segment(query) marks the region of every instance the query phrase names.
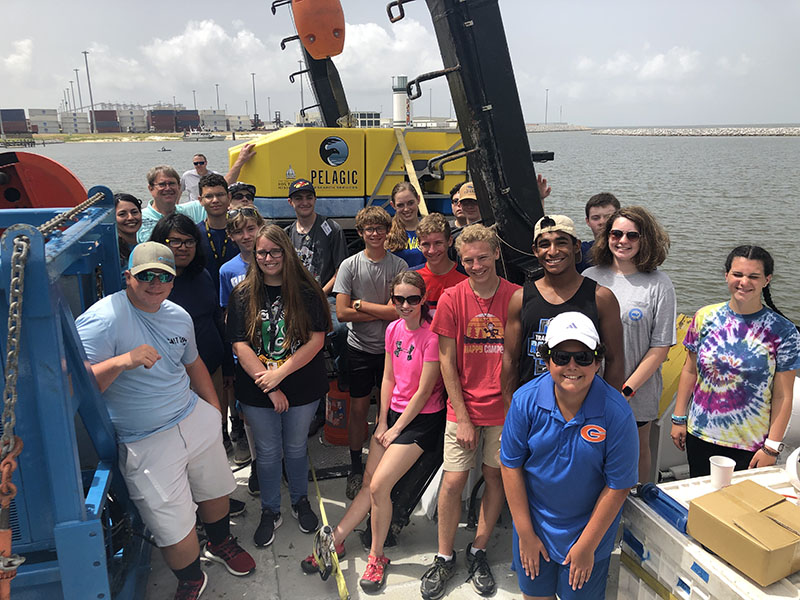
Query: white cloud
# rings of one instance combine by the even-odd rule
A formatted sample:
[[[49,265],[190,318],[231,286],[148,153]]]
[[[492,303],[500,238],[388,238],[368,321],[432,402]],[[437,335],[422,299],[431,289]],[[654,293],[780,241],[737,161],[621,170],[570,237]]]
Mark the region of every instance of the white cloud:
[[[2,59],[2,65],[7,72],[20,75],[25,73],[30,70],[32,61],[33,51],[33,41],[30,39],[23,39],[12,42],[13,50],[7,57]]]
[[[720,57],[717,61],[717,66],[724,71],[740,76],[748,74],[755,63],[747,54],[743,53],[737,57],[731,58],[727,56]]]
[[[629,54],[622,52],[617,52],[614,56],[608,59],[602,66],[602,71],[606,74],[613,77],[622,76],[636,71],[639,68],[636,62]]]
[[[665,53],[659,53],[647,59],[639,70],[638,75],[641,79],[650,80],[662,80],[675,81],[680,80],[697,72],[700,67],[700,51],[678,47],[674,47]]]

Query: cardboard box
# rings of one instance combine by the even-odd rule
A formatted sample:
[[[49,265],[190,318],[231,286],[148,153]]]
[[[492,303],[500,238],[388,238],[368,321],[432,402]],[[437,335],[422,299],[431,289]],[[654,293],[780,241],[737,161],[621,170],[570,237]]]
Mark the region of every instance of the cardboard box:
[[[690,501],[687,532],[699,542],[761,585],[766,587],[800,569],[800,509],[782,496],[750,480],[746,480]]]

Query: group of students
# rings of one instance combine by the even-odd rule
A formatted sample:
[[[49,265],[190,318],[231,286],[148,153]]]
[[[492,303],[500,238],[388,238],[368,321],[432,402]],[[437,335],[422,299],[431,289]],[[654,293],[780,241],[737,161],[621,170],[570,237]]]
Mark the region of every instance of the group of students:
[[[592,197],[586,207],[586,220],[596,239],[581,245],[571,218],[547,215],[536,223],[532,250],[543,269],[543,277],[519,287],[496,274],[500,250],[496,235],[482,224],[468,224],[454,236],[447,220],[436,212],[419,219],[417,191],[408,183],[398,184],[392,192],[393,219],[383,208],[367,207],[356,215],[356,228],[366,248],[347,259],[340,227],[315,212],[316,191],[306,179],[291,183],[289,199],[299,219],[285,230],[265,223],[251,203],[256,190],[247,185],[245,205],[232,207],[224,178],[209,173],[199,180],[200,201],[207,211],[203,231],[187,216],[175,213],[162,218],[149,237],[173,250],[178,276],[170,296],[194,317],[199,350],[220,391],[229,375],[252,438],[263,513],[253,540],[258,547],[271,544],[282,521],[280,507],[281,463],[285,463],[293,515],[304,533],[315,531],[319,523],[307,500],[306,432],[328,387],[322,352],[326,337],[336,328],[351,398],[348,432],[352,460],[345,493],[353,501],[334,531],[336,552],[343,557],[345,538],[371,513],[372,544],[361,587],[374,592],[384,586],[389,560],[382,551],[392,515],[390,495],[393,486],[424,452],[434,452],[444,434],[444,469],[438,501],[438,552],[422,577],[421,594],[427,600],[442,598],[455,571],[455,539],[461,512],[461,496],[472,467],[480,464],[485,486],[476,535],[465,551],[471,581],[478,594],[491,595],[496,588],[485,550],[506,499],[514,519],[513,565],[525,598],[603,598],[610,554],[622,504],[633,486],[650,478],[649,433],[662,391],[660,367],[675,339],[675,292],[669,278],[658,268],[668,256],[669,237],[653,216],[641,207],[622,207],[610,193]],[[673,422],[672,440],[687,451],[693,477],[707,472],[709,454],[732,454],[741,468],[774,464],[790,414],[793,373],[800,365],[800,334],[774,306],[768,288],[775,267],[768,253],[755,245],[733,250],[724,268],[732,300],[699,310],[684,343],[689,351],[681,377]],[[379,415],[365,467],[360,464],[370,397],[375,386],[380,389]],[[130,199],[119,196],[117,207],[120,240],[128,242],[134,227]],[[205,353],[203,339],[214,349],[231,342],[236,363],[226,362],[224,353]],[[475,199],[469,182],[454,192],[454,204]],[[317,572],[311,555],[300,564],[305,572]]]

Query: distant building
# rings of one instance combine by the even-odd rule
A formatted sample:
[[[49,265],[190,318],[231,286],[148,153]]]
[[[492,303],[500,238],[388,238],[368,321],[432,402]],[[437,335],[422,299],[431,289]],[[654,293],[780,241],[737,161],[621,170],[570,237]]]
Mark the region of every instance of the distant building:
[[[249,115],[227,115],[228,126],[228,130],[233,131],[247,131],[251,130],[253,126],[252,121]]]
[[[139,133],[147,131],[147,120],[146,111],[142,109],[117,109],[121,131],[126,132],[132,132]]]

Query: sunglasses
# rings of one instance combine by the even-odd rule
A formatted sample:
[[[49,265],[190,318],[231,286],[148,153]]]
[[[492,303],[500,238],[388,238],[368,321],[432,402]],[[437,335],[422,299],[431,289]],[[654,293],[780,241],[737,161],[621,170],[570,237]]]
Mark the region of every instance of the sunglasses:
[[[266,250],[259,250],[255,252],[256,257],[263,260],[267,258],[268,255],[273,258],[278,258],[283,257],[284,253],[283,249],[279,248],[274,248],[268,251]]]
[[[392,295],[391,298],[392,302],[397,306],[401,306],[407,302],[411,306],[415,306],[421,303],[422,297],[421,295],[413,295],[405,297],[400,295]]]
[[[134,275],[135,278],[140,281],[149,283],[150,282],[157,278],[162,283],[168,283],[174,280],[175,276],[169,273],[159,273],[152,271],[143,271]]]
[[[187,248],[192,248],[196,246],[197,242],[194,238],[180,239],[174,239],[168,238],[164,240],[168,246],[176,249],[184,246]]]
[[[567,351],[551,350],[549,356],[553,363],[559,366],[566,366],[573,358],[578,366],[586,367],[591,365],[595,362],[596,351],[586,350],[571,352]]]
[[[232,199],[238,200],[247,199],[251,201],[255,200],[254,199],[254,195],[250,193],[244,192],[237,192],[232,195]]]
[[[616,229],[612,229],[609,233],[610,238],[615,240],[619,240],[626,236],[629,241],[635,241],[640,239],[641,235],[638,231],[624,231]]]
[[[251,207],[242,207],[234,209],[227,211],[227,219],[230,220],[234,219],[239,216],[250,217],[255,217],[259,214],[255,208]]]
[[[200,166],[206,164],[206,162],[204,161],[196,161],[192,163],[194,164],[192,165],[196,166]]]

